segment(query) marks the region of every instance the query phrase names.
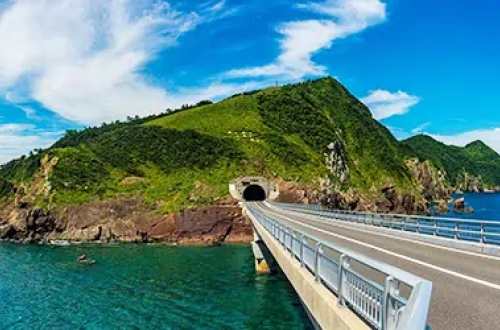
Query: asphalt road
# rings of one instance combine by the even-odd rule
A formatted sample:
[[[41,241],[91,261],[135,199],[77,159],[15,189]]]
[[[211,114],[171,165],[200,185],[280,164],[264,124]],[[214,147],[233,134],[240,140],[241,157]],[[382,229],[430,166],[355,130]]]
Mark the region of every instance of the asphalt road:
[[[397,232],[392,235],[371,232],[364,227],[347,222],[326,220],[317,216],[268,206],[259,202],[258,207],[274,218],[305,233],[312,234],[325,241],[329,241],[397,267],[431,281],[433,285],[432,299],[429,317],[429,323],[433,330],[476,329],[500,329],[500,257],[486,256],[470,252],[438,247],[397,237]]]

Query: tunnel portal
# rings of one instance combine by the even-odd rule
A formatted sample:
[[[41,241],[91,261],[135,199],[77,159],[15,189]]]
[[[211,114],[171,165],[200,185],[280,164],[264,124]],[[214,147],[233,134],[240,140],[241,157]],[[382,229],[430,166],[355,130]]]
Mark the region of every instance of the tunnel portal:
[[[239,201],[262,201],[269,200],[271,201],[276,200],[279,195],[279,188],[277,183],[273,181],[263,177],[251,176],[243,176],[245,177],[240,177],[233,180],[229,183],[229,191],[232,197]]]
[[[243,199],[246,201],[262,201],[266,200],[266,193],[263,187],[259,185],[253,184],[245,188],[243,192]]]

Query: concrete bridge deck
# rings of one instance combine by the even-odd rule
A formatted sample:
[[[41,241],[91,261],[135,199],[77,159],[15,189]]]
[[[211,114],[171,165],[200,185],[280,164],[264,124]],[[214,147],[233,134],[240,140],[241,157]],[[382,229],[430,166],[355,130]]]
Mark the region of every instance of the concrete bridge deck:
[[[431,281],[433,285],[433,290],[429,318],[429,323],[433,330],[448,329],[500,329],[500,257],[486,255],[454,248],[450,248],[399,237],[396,231],[393,235],[368,230],[362,226],[340,221],[325,220],[316,215],[295,211],[288,210],[266,203],[259,203],[255,206],[265,214],[297,230],[315,235],[326,241],[330,241],[362,254],[384,262]]]

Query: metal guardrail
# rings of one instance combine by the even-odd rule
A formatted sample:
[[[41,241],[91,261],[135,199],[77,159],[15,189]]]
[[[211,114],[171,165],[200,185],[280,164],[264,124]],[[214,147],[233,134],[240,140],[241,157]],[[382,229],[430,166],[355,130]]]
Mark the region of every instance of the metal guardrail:
[[[323,217],[338,220],[342,220],[398,230],[415,232],[416,233],[480,243],[500,245],[500,221],[438,217],[411,215],[389,214],[351,211],[331,209],[315,204],[301,204],[279,203],[273,202],[269,204],[295,211],[306,212]]]
[[[337,295],[339,303],[352,309],[373,328],[384,330],[421,330],[426,328],[427,317],[431,298],[432,283],[397,268],[321,240],[316,237],[299,232],[268,216],[255,205],[247,203],[245,206],[250,215],[264,227],[283,247],[294,258],[315,277],[315,279]],[[383,276],[384,280],[384,286],[351,267],[354,263]],[[412,289],[408,299],[404,298],[400,293],[400,288],[403,283]],[[338,259],[331,254],[339,255]]]

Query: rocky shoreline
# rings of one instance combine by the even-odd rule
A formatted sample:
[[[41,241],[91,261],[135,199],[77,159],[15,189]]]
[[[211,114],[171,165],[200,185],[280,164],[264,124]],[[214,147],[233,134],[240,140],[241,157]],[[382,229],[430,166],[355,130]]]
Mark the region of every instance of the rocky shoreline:
[[[242,213],[237,201],[228,197],[208,206],[193,208],[167,215],[161,214],[154,206],[146,205],[140,198],[122,198],[95,202],[47,211],[40,208],[33,207],[19,199],[6,204],[0,209],[0,241],[24,243],[63,245],[87,243],[107,244],[112,243],[157,243],[178,245],[216,245],[224,243],[248,243],[254,238],[250,222]],[[308,203],[319,203],[332,208],[389,213],[420,214],[431,214],[431,210],[440,213],[446,213],[450,207],[463,212],[472,211],[460,200],[452,201],[451,196],[453,189],[445,185],[443,175],[435,170],[430,164],[416,162],[408,166],[413,169],[413,175],[419,183],[421,191],[420,197],[407,193],[401,193],[393,185],[387,185],[378,191],[375,198],[369,198],[357,191],[349,190],[342,192],[330,188],[318,189],[302,186],[293,182],[279,181],[280,200],[285,202]]]
[[[189,209],[178,213],[167,215],[159,215],[153,209],[136,199],[118,199],[110,201],[91,203],[48,212],[38,208],[31,208],[27,205],[6,207],[0,215],[0,240],[19,243],[57,244],[100,243],[128,242],[133,243],[160,243],[190,245],[215,245],[223,243],[249,243],[253,237],[251,226],[247,219],[243,216],[241,210],[235,201],[227,200],[220,201],[212,206]]]

